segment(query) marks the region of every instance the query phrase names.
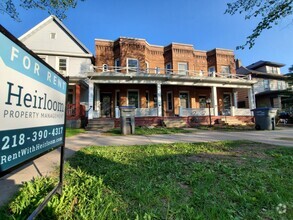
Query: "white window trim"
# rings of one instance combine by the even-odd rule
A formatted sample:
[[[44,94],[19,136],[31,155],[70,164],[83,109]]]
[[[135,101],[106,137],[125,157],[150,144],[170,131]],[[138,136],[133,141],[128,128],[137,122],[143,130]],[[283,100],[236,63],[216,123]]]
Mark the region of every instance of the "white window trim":
[[[166,97],[167,103],[166,102],[167,105],[167,111],[173,111],[174,109],[173,96],[173,92],[172,91],[168,91],[167,93],[167,99]],[[171,108],[170,110],[168,104],[169,102],[168,98],[169,96],[168,95],[171,94]]]
[[[199,103],[200,99],[199,101],[200,97],[205,97],[205,100],[207,100],[209,96],[206,94],[199,94],[198,97],[198,106],[200,109],[200,101]],[[205,103],[206,105],[206,102]]]
[[[188,75],[188,62],[178,62],[177,66],[178,64],[178,75]],[[186,65],[186,69],[185,72],[186,70],[185,74],[179,73],[180,72],[179,65],[181,65],[182,64]],[[182,69],[182,71],[183,71],[183,70]]]
[[[264,79],[263,82],[263,86],[264,90],[269,90],[270,88],[270,80],[268,79]],[[267,84],[265,82],[269,82]],[[267,85],[267,89],[266,86],[266,84]]]
[[[166,74],[170,74],[172,71],[172,64],[173,63],[169,62],[168,63],[167,62],[165,66],[166,72],[165,70]],[[169,65],[170,65],[170,68],[166,67]]]
[[[127,92],[127,104],[129,107],[129,92],[133,92],[134,91],[138,93],[138,109],[140,106],[140,98],[139,89],[128,89]]]
[[[69,74],[68,75],[69,65],[69,57],[67,57],[57,56],[56,59],[56,68],[54,69],[58,70],[56,71],[62,74],[63,75],[64,75],[68,76]],[[62,59],[66,59],[66,71],[64,72],[60,72],[59,69],[59,60]]]
[[[146,67],[146,73],[149,73],[149,67],[150,69],[149,65],[149,62],[147,61],[145,61]]]
[[[127,73],[129,73],[129,69],[127,68],[129,68],[128,63],[129,60],[136,60],[138,65],[137,68],[138,70],[139,68],[139,60],[136,58],[127,58],[126,61]]]
[[[189,91],[179,91],[179,103],[181,107],[180,94],[181,93],[187,93],[188,97],[188,107],[189,109],[191,105],[190,104],[190,96]]]

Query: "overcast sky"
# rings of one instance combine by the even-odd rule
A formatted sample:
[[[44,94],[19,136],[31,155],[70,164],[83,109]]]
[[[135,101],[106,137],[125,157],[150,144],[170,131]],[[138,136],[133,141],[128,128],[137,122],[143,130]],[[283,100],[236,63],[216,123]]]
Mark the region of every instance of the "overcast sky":
[[[164,46],[174,42],[192,44],[195,49],[204,50],[210,50],[214,48],[234,49],[236,58],[241,59],[244,66],[246,66],[261,60],[273,61],[286,64],[282,71],[287,74],[289,66],[293,65],[293,24],[292,19],[284,19],[278,26],[266,31],[257,39],[256,44],[253,49],[235,50],[238,45],[245,43],[246,38],[257,24],[257,20],[245,20],[243,15],[235,15],[233,16],[224,14],[228,0],[119,0],[87,0],[84,2],[80,2],[76,8],[71,10],[67,13],[67,17],[63,22],[72,33],[89,49],[94,53],[94,38],[114,40],[121,36],[127,37],[144,38],[151,44]],[[16,22],[6,15],[0,14],[0,23],[13,34],[18,37],[49,16],[45,11],[33,10],[28,11],[19,9],[21,22]]]

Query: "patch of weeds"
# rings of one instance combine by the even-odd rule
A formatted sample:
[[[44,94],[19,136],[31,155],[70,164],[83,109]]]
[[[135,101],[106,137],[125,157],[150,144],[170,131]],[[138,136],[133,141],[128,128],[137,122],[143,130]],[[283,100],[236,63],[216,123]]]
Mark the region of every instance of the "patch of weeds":
[[[81,133],[83,133],[86,131],[84,129],[72,128],[66,128],[66,137],[70,137]]]

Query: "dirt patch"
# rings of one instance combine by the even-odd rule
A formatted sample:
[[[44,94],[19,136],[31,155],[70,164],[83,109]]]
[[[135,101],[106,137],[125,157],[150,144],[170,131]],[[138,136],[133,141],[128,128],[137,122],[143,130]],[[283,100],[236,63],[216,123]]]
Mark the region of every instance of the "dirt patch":
[[[194,155],[188,157],[187,159],[194,162],[215,161],[221,160],[220,161],[232,160],[237,163],[242,163],[246,161],[248,160],[246,159],[271,159],[271,156],[265,153],[266,150],[274,149],[277,147],[259,143],[248,143],[246,144],[241,144],[240,146],[231,148],[230,150],[226,151],[210,153],[201,153]]]

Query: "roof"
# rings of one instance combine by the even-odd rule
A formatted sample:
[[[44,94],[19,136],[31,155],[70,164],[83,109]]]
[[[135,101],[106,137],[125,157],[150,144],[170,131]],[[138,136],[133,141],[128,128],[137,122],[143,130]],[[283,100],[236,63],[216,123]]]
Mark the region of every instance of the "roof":
[[[270,73],[257,71],[255,70],[249,69],[246,67],[242,66],[236,70],[236,73],[239,74],[244,75],[248,75],[250,74],[255,77],[260,78],[267,78],[278,79],[282,79],[284,80],[288,77],[283,75]]]
[[[248,66],[246,67],[249,69],[255,70],[256,69],[263,66],[267,66],[282,67],[286,65],[284,64],[275,62],[267,61],[259,60],[261,61],[259,61]]]
[[[28,38],[35,32],[40,29],[44,27],[49,23],[51,22],[55,22],[73,41],[86,53],[92,56],[93,56],[89,49],[78,40],[70,31],[56,16],[52,15],[51,15],[38,24],[21,36],[20,35],[19,40],[23,42],[24,40]]]

